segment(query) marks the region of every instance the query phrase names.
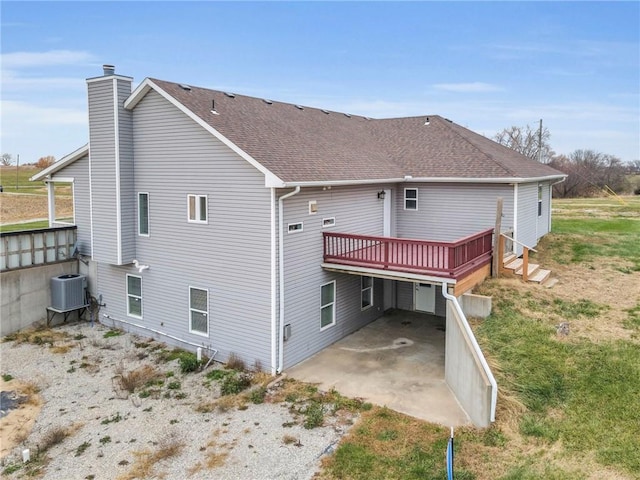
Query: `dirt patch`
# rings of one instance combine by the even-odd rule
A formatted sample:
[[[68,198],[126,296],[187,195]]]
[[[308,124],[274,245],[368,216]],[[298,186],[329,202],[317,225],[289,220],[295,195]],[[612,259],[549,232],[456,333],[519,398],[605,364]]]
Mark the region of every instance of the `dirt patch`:
[[[15,408],[11,408],[6,415],[0,418],[0,459],[4,457],[11,452],[13,448],[23,442],[29,435],[38,416],[42,407],[42,399],[33,385],[14,379],[7,381],[0,379],[0,391],[7,394],[7,397],[15,401]],[[3,411],[5,407],[3,404]]]
[[[0,223],[4,224],[8,224],[48,218],[48,209],[47,196],[43,195],[3,193],[0,196]],[[58,217],[65,217],[73,215],[73,202],[71,197],[61,197],[56,199],[56,212]]]

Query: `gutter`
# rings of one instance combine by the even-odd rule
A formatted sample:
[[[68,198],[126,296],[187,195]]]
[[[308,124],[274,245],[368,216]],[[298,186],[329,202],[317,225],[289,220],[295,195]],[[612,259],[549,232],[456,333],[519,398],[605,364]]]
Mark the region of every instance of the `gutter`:
[[[442,177],[414,177],[407,175],[407,176],[395,178],[358,180],[354,179],[350,180],[344,180],[287,182],[277,185],[279,187],[294,187],[298,186],[305,187],[338,186],[355,185],[368,184],[366,185],[389,183],[477,183],[506,184],[538,182],[558,179],[563,182],[567,175],[551,175],[539,177],[529,177],[531,178],[519,177],[484,178]]]
[[[284,273],[284,213],[283,209],[284,205],[284,200],[298,194],[302,188],[299,185],[294,190],[282,196],[278,200],[279,228],[279,256],[278,260],[279,274],[279,338],[277,339],[279,343],[279,349],[278,364],[276,372],[278,374],[282,372],[284,360],[284,347],[283,343],[284,333],[285,304]]]
[[[466,333],[485,373],[488,378],[492,388],[491,397],[491,404],[490,421],[495,423],[495,416],[497,404],[497,398],[498,390],[497,383],[484,356],[470,327],[463,311],[456,297],[447,292],[447,282],[442,282],[442,294],[446,299],[451,301],[462,321]]]

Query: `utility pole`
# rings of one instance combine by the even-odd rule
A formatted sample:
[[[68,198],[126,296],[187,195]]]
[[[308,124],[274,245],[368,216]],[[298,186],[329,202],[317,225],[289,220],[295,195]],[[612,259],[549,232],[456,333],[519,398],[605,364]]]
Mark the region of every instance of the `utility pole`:
[[[542,119],[540,119],[539,132],[539,156],[538,154],[539,159],[538,159],[541,164],[542,162]]]
[[[16,172],[16,193],[19,187],[19,164],[20,156],[18,153],[17,157]]]

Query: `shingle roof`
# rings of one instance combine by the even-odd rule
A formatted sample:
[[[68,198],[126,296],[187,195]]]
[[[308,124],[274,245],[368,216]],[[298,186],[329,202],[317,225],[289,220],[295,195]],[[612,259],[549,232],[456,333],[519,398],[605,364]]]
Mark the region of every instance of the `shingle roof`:
[[[519,179],[553,177],[560,178],[563,174],[548,166],[532,160],[508,148],[436,115],[403,118],[375,119],[306,107],[235,94],[231,96],[223,92],[191,86],[187,90],[180,84],[154,79],[148,79],[154,84],[286,183],[376,180],[406,177],[438,179],[453,178],[476,179]],[[217,114],[212,113],[213,105]]]

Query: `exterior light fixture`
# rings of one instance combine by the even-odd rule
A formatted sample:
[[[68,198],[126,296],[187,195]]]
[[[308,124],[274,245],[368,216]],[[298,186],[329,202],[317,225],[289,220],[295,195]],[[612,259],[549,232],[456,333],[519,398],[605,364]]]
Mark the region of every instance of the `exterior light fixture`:
[[[386,194],[384,190],[377,193],[377,198],[380,199],[384,199]]]

